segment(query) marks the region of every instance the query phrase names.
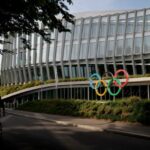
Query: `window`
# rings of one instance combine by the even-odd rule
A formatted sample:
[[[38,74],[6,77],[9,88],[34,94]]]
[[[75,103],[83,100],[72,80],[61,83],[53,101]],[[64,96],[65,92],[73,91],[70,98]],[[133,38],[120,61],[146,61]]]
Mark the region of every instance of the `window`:
[[[90,38],[96,38],[98,30],[98,23],[92,23],[91,32],[90,36],[92,37]]]
[[[37,34],[35,32],[33,35],[32,33],[31,40],[31,49],[34,49],[35,51],[37,44]]]
[[[73,78],[78,77],[77,66],[73,66],[71,67],[72,69],[72,76]]]
[[[150,36],[146,36],[145,38],[144,36],[144,53],[150,53]]]
[[[119,20],[118,25],[117,34],[124,34],[125,30],[125,20],[123,19],[121,20]]]
[[[108,39],[107,44],[106,57],[112,57],[113,56],[114,44],[114,40],[109,40]]]
[[[115,55],[118,56],[122,56],[123,50],[123,41],[124,40],[121,39],[117,40],[116,47],[116,51]]]
[[[114,36],[116,31],[116,22],[117,22],[116,18],[117,20],[116,16],[112,16],[110,19],[109,25],[109,29],[108,34],[110,36]]]
[[[105,37],[107,32],[107,18],[105,16],[103,19],[102,17],[100,28],[100,37]]]
[[[70,77],[69,74],[69,66],[64,66],[64,74],[65,78],[69,78]]]
[[[133,39],[131,38],[127,38],[125,41],[125,50],[124,55],[130,55],[132,51],[132,45]]]
[[[93,64],[89,64],[89,68],[88,66],[89,70],[89,73],[90,75],[96,72],[95,65]]]
[[[49,61],[52,62],[53,60],[54,47],[54,42],[50,43],[49,56]]]
[[[78,44],[73,44],[71,58],[73,60],[77,60],[78,56]]]
[[[71,26],[72,28],[71,24],[68,23],[67,25],[67,29],[71,30],[69,31],[71,32],[66,32],[65,40],[71,40],[71,33],[72,35]]]
[[[150,31],[150,15],[146,15],[145,18],[145,31]]]
[[[60,45],[57,46],[56,57],[56,61],[60,61],[61,59],[61,50],[62,46]]]
[[[43,79],[44,81],[48,80],[48,78],[47,71],[45,66],[44,65],[42,69],[43,73]]]
[[[86,59],[87,51],[87,43],[81,43],[80,54],[80,59]]]
[[[87,77],[86,65],[80,65],[80,69],[81,77]]]
[[[141,52],[142,42],[142,38],[140,37],[136,37],[134,41],[134,52],[135,54],[139,54]]]
[[[84,24],[83,27],[82,35],[82,39],[84,39],[88,38],[89,28],[89,24]]]
[[[42,62],[45,63],[46,61],[47,51],[46,53],[47,49],[47,42],[43,41],[43,47],[42,58]]]
[[[36,57],[36,63],[39,63],[40,56],[41,44],[41,37],[39,35],[37,38],[37,44]]]
[[[54,79],[55,77],[54,72],[54,68],[53,67],[49,67],[49,71],[51,79]]]
[[[62,78],[62,71],[61,66],[57,66],[57,70],[58,78]]]
[[[42,80],[41,71],[40,73],[40,69],[41,68],[37,67],[37,78],[38,80]]]
[[[134,27],[134,18],[128,18],[127,23],[127,28],[126,33],[133,33]]]
[[[69,60],[70,49],[70,45],[65,44],[64,51],[64,53],[63,60]]]
[[[104,56],[104,51],[105,45],[105,41],[100,41],[98,44],[97,54],[97,58],[103,58]]]
[[[90,43],[89,46],[88,58],[95,58],[96,50],[96,43]]]
[[[142,32],[143,26],[143,16],[138,16],[136,19],[136,23],[135,32]]]
[[[34,50],[30,50],[31,54],[31,58],[30,58],[31,60],[31,64],[33,64],[34,60],[34,53],[35,51]],[[23,64],[23,59],[22,62]]]
[[[79,39],[80,31],[81,26],[80,25],[76,25],[74,29],[74,39]]]
[[[63,33],[63,32],[60,33],[59,31],[58,35],[58,39],[57,37],[58,41],[62,41]]]

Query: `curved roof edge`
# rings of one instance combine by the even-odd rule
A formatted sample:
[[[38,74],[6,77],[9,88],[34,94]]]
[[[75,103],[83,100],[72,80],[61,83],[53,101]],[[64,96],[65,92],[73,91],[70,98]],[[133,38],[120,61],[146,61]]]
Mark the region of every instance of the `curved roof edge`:
[[[147,8],[143,8],[139,9],[131,9],[117,10],[109,10],[95,11],[89,11],[85,12],[73,13],[73,14],[75,17],[75,19],[84,18],[92,17],[101,16],[110,15],[114,14],[121,13],[131,12],[136,10],[140,10],[149,9]]]

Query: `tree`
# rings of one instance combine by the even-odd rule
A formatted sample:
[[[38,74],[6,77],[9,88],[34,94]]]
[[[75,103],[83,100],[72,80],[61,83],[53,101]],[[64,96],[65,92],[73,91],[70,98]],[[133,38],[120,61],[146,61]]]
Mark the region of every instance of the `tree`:
[[[0,36],[4,36],[6,39],[10,35],[14,36],[16,32],[20,35],[24,33],[25,34],[29,35],[32,33],[37,33],[42,36],[42,37],[45,41],[50,42],[51,40],[49,34],[51,34],[47,31],[54,31],[56,28],[59,32],[63,32],[70,31],[63,25],[62,21],[64,20],[68,22],[73,23],[73,20],[74,16],[69,13],[69,8],[68,10],[67,4],[72,4],[72,0],[4,0],[4,1],[0,3]],[[27,45],[28,46],[27,40],[26,39],[22,39],[23,43]],[[43,24],[44,28],[40,28],[40,26],[39,21]],[[4,43],[4,40],[0,40],[1,43]]]

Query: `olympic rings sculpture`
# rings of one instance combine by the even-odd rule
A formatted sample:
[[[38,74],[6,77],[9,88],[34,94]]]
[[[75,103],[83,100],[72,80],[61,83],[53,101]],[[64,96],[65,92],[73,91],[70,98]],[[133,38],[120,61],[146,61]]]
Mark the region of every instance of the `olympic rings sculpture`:
[[[120,69],[116,71],[114,75],[110,72],[106,72],[101,76],[97,73],[92,74],[89,78],[89,84],[91,88],[95,90],[96,94],[99,96],[104,96],[107,92],[108,90],[108,93],[112,96],[117,96],[120,92],[123,87],[127,85],[129,78],[129,76],[126,70],[122,69]],[[121,83],[121,81],[117,78],[119,73],[123,73],[124,74],[126,78],[125,82]],[[108,83],[106,83],[106,81],[102,79],[105,74],[109,74],[107,75],[111,76],[111,79],[108,80]],[[115,87],[118,87],[118,89],[116,93],[114,93],[111,91],[111,87],[112,83]],[[102,86],[105,88],[103,93],[99,93],[98,89],[101,85]],[[97,80],[94,82],[93,79]],[[95,85],[93,84],[95,83]]]

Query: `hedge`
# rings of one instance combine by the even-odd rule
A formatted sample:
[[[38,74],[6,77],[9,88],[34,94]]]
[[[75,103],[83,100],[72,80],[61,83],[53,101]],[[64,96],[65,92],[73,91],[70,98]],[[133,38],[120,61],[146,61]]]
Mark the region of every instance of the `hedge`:
[[[65,115],[83,117],[93,118],[102,119],[110,119],[114,121],[118,120],[123,121],[140,122],[144,124],[150,124],[150,101],[146,100],[141,100],[137,97],[130,97],[132,98],[122,100],[110,101],[103,101],[105,102],[97,101],[77,100],[50,100],[34,101],[26,103],[25,104],[18,107],[17,109],[22,110],[37,112],[43,113],[54,114]]]

